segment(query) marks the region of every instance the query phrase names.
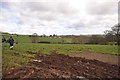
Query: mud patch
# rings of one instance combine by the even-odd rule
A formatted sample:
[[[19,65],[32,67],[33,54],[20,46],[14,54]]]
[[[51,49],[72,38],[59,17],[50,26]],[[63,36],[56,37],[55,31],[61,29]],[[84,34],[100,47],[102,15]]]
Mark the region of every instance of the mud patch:
[[[21,79],[26,78],[68,78],[66,79],[71,78],[78,78],[82,79],[95,78],[120,78],[119,76],[120,76],[119,72],[120,68],[120,66],[118,65],[114,65],[102,62],[94,59],[95,60],[91,60],[79,57],[71,57],[67,55],[60,54],[56,54],[42,55],[38,54],[40,55],[37,55],[33,61],[27,64],[21,68],[17,70],[13,70],[11,73],[7,74],[3,74],[3,79],[12,78],[17,78]]]
[[[120,62],[120,56],[108,54],[96,53],[81,53],[77,54],[69,54],[70,57],[80,57],[88,59],[93,59],[101,61],[106,63],[118,65],[120,64],[119,60]]]

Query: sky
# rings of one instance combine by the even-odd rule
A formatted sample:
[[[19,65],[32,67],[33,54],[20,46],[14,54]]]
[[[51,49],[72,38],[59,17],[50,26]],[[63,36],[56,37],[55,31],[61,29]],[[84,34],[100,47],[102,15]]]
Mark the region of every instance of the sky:
[[[118,23],[118,1],[120,0],[1,0],[0,3],[0,32],[4,32],[20,34],[31,34],[36,33],[39,35],[45,34],[48,35],[56,34],[59,35],[83,35],[100,34],[104,34],[105,29],[106,30],[110,30],[112,26],[113,26]]]

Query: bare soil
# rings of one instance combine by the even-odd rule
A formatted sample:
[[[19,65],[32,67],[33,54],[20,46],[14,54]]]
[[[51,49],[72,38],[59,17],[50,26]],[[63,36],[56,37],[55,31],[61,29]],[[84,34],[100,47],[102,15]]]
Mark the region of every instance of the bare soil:
[[[22,79],[27,78],[31,79],[32,78],[40,78],[44,79],[51,78],[58,78],[71,79],[71,78],[78,79],[76,78],[80,79],[97,78],[120,78],[120,72],[119,74],[120,67],[119,65],[111,64],[100,61],[93,59],[84,59],[86,58],[72,56],[72,57],[68,55],[60,54],[52,54],[46,55],[38,54],[33,60],[33,61],[25,65],[19,69],[11,71],[12,72],[4,73],[3,76],[3,80],[5,79],[16,78]]]
[[[101,61],[106,63],[118,65],[120,64],[120,56],[109,54],[95,53],[82,53],[76,54],[78,53],[74,54],[69,54],[70,57],[80,57],[88,59],[93,59]]]

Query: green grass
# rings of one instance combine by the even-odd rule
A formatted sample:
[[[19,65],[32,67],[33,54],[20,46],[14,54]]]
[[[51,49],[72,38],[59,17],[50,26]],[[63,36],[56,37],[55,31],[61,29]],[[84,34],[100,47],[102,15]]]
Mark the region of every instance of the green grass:
[[[2,34],[6,39],[10,39],[9,38],[11,35],[15,41],[15,42],[22,43],[31,43],[34,38],[33,37],[29,37],[29,35],[18,35],[20,36],[14,35]],[[62,43],[63,41],[66,42],[71,42],[71,39],[69,38],[56,38],[42,37],[38,37],[35,39],[39,42],[43,41],[53,43]]]
[[[38,51],[44,54],[54,53],[63,54],[78,53],[84,53],[88,52],[95,53],[99,53],[114,54],[118,54],[118,51],[117,46],[113,45],[92,45],[76,44],[43,44],[27,43],[18,43],[20,44],[15,44],[14,46],[14,50],[10,50],[9,48],[9,44],[6,44],[5,48],[4,46],[2,50],[3,54],[2,52],[3,60],[3,70],[4,72],[11,69],[12,68],[18,68],[27,63],[31,61],[31,58],[29,57],[33,57],[36,55],[32,54],[29,54],[25,51],[29,51],[38,52]]]
[[[119,53],[117,51],[117,46],[113,45],[92,45],[78,44],[39,44],[25,43],[27,44],[22,43],[21,44],[17,44],[15,45],[15,49],[18,51],[23,51],[23,52],[28,50],[37,51],[41,51],[43,53],[49,53],[54,50],[55,50],[59,53],[72,53],[73,51],[73,53],[77,52],[81,53],[82,52],[86,52],[101,53],[115,54]]]
[[[113,54],[117,54],[118,52],[117,46],[115,45],[92,45],[78,44],[42,44],[28,43],[18,43],[20,44],[15,44],[14,50],[16,50],[18,52],[24,53],[29,50],[30,51],[40,51],[42,53],[46,54],[50,53],[50,52],[55,50],[56,51],[59,53],[65,53],[63,54],[70,53],[82,53],[86,52],[99,53],[104,53]],[[6,47],[5,49],[7,49]]]
[[[14,69],[18,68],[31,61],[31,59],[30,58],[35,56],[32,54],[27,54],[23,52],[15,50],[14,48],[14,50],[10,50],[9,47],[9,46],[7,43],[4,48],[3,46],[2,53],[2,67],[3,73],[7,73],[9,69],[10,71],[12,68],[16,68]]]
[[[87,52],[94,53],[100,53],[111,54],[115,55],[118,54],[118,47],[115,45],[94,45],[78,44],[44,44],[30,43],[32,42],[31,38],[27,35],[20,35],[17,37],[16,35],[12,35],[15,41],[19,41],[17,42],[19,43],[14,45],[14,50],[10,50],[9,48],[9,44],[6,44],[5,48],[4,46],[2,50],[3,71],[4,72],[11,69],[12,68],[18,68],[31,61],[31,57],[33,57],[36,55],[32,54],[28,54],[27,51],[33,51],[38,52],[38,51],[43,54],[55,53],[62,54],[80,53],[89,53]],[[73,40],[70,38],[53,38],[39,37],[39,41],[48,41],[52,43],[65,42],[70,42]],[[8,39],[10,36],[11,35],[2,34]],[[120,53],[119,54],[120,56]]]

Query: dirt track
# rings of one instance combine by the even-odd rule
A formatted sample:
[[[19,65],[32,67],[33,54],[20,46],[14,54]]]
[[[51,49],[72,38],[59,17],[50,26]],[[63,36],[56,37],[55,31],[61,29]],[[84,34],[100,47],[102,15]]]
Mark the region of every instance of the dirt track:
[[[120,64],[119,60],[120,62],[120,56],[108,54],[104,54],[100,53],[102,54],[98,53],[80,53],[78,54],[69,54],[70,57],[82,57],[88,59],[93,59],[101,61],[106,63],[113,64],[117,65]]]
[[[80,78],[84,79],[91,78],[120,78],[119,75],[118,71],[120,68],[120,66],[116,65],[114,65],[106,63],[96,60],[91,60],[79,57],[71,57],[67,55],[59,54],[42,55],[38,54],[40,55],[37,55],[35,59],[33,59],[33,61],[28,64],[17,70],[14,70],[8,73],[4,74],[3,75],[3,79],[6,78],[21,78],[19,79],[26,78]]]

